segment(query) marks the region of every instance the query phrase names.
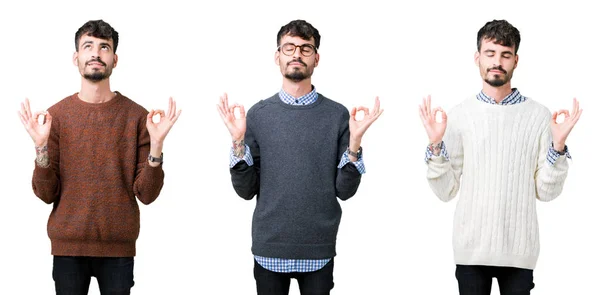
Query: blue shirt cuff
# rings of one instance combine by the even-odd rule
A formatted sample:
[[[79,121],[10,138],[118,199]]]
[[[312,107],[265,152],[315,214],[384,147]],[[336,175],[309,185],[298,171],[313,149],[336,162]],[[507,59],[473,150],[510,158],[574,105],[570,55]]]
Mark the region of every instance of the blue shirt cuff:
[[[366,171],[362,156],[362,154],[361,154],[356,162],[352,162],[349,158],[348,152],[346,150],[343,155],[339,164],[339,165],[336,167],[341,169],[343,167],[348,163],[350,162],[355,165],[360,174],[362,174],[366,173]]]
[[[554,150],[553,145],[553,144],[549,147],[546,159],[548,163],[552,166],[554,165],[556,161],[561,155],[558,151]],[[564,155],[569,159],[571,159],[571,155],[570,154],[567,146],[565,144]]]
[[[430,149],[428,145],[426,148],[425,160],[426,164],[434,155],[432,151]],[[449,157],[447,153],[446,147],[444,142],[442,140],[441,145],[441,150],[440,155],[444,156],[447,159],[445,160],[449,160]]]
[[[230,153],[230,168],[232,168],[239,162],[243,160],[250,166],[254,165],[253,160],[252,155],[251,155],[249,146],[246,143],[245,148],[245,153],[243,158],[239,158],[235,156],[233,147],[231,148]]]

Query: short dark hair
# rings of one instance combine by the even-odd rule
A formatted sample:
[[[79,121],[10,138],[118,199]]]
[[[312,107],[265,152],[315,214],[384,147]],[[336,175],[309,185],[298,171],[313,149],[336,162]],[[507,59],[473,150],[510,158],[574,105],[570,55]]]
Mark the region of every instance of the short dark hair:
[[[509,47],[515,46],[515,55],[519,49],[520,39],[520,33],[517,28],[513,26],[505,20],[495,20],[488,22],[478,31],[477,38],[477,48],[480,52],[483,39],[488,39],[495,40],[494,43]]]
[[[277,46],[281,46],[280,42],[283,36],[287,35],[300,37],[305,40],[310,40],[312,36],[315,41],[315,47],[318,49],[320,45],[320,35],[317,29],[307,22],[303,20],[295,20],[281,27],[277,35]]]
[[[113,39],[113,51],[115,54],[117,49],[118,43],[118,32],[112,27],[107,23],[102,20],[91,20],[86,22],[83,26],[79,28],[75,35],[75,43],[76,51],[80,50],[79,49],[79,42],[82,36],[85,35],[107,40]]]

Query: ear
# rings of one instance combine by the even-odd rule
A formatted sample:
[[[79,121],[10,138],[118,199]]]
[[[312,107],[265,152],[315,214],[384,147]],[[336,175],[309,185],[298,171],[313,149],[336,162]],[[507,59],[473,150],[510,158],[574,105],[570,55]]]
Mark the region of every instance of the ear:
[[[117,65],[118,59],[118,55],[115,54],[114,56],[114,60],[113,67],[114,69]]]
[[[280,52],[278,49],[275,53],[274,58],[274,60],[277,66],[278,65],[279,67],[280,63],[279,59],[280,53]]]
[[[73,64],[76,66],[78,66],[78,52],[76,52],[78,51],[74,52],[73,57]]]
[[[319,53],[315,53],[315,67],[319,66],[318,65],[318,64],[320,57]]]
[[[515,63],[514,68],[517,68],[519,58],[518,54],[515,54]]]
[[[476,51],[474,55],[474,59],[475,65],[479,66],[479,61],[480,55],[479,51]]]

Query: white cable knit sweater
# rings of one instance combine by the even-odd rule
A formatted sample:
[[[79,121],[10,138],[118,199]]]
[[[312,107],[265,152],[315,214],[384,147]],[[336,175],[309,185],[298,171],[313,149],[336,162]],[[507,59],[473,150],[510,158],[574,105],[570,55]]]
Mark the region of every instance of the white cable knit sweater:
[[[551,139],[550,124],[551,114],[547,108],[530,99],[514,105],[496,105],[478,101],[474,95],[450,111],[444,140],[450,161],[442,156],[435,156],[428,161],[427,179],[434,193],[443,201],[448,201],[455,197],[460,189],[460,195],[455,212],[453,242],[456,264],[502,266],[535,269],[540,247],[536,209],[536,198],[542,201],[551,201],[561,193],[568,169],[568,164],[565,156],[560,156],[552,166],[546,160]]]

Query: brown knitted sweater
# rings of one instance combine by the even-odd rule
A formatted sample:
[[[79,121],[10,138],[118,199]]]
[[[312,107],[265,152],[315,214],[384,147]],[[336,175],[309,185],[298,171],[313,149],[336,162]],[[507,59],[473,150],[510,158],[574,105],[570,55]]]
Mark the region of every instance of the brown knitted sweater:
[[[150,140],[146,125],[146,117],[148,113],[144,108],[117,92],[116,97],[106,103],[92,104],[80,100],[77,94],[67,97],[47,110],[53,117],[48,144],[48,150],[51,163],[50,168],[41,168],[35,164],[32,181],[34,193],[47,204],[53,203],[53,208],[48,221],[47,230],[52,243],[52,255],[71,256],[122,257],[135,256],[135,243],[139,233],[140,223],[139,209],[135,196],[144,204],[149,204],[157,198],[163,185],[164,174],[161,166],[151,167],[147,163],[150,146]]]

